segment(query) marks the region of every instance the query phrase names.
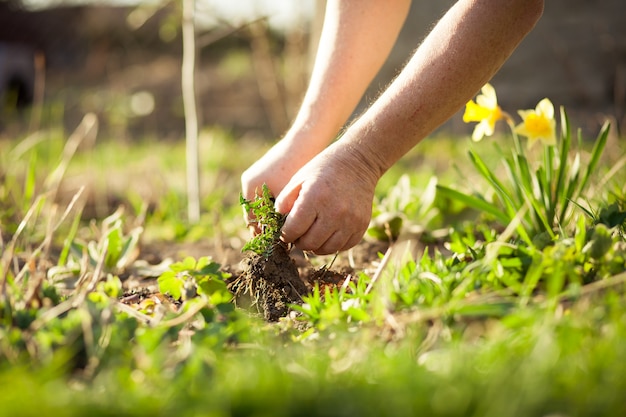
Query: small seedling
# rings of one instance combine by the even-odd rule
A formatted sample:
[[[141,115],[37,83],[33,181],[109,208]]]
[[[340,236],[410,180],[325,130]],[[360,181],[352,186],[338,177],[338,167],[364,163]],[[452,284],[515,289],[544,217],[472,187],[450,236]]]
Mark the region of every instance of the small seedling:
[[[201,295],[207,297],[212,303],[216,305],[230,302],[231,295],[228,292],[225,281],[230,275],[220,270],[221,265],[212,261],[211,257],[202,257],[196,260],[192,257],[187,257],[183,261],[172,264],[169,269],[159,276],[157,281],[159,286],[159,290],[164,294],[168,294],[177,300],[188,300],[193,298],[197,295]]]
[[[242,252],[248,251],[252,251],[266,258],[270,257],[276,245],[280,244],[281,229],[285,221],[286,215],[277,212],[274,206],[274,200],[266,184],[263,184],[262,190],[262,194],[253,200],[248,200],[240,195],[240,203],[249,214],[253,223],[259,225],[260,232],[246,243],[242,248]]]

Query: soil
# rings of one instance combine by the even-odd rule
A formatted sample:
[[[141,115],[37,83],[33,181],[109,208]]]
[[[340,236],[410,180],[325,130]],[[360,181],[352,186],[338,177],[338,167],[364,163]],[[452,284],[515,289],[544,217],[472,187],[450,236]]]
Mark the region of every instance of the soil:
[[[255,310],[263,316],[266,321],[274,322],[289,314],[291,304],[302,304],[302,297],[310,293],[317,284],[324,293],[324,288],[328,286],[341,286],[346,280],[355,279],[355,269],[340,261],[335,266],[336,257],[331,259],[331,265],[323,265],[319,267],[314,267],[311,262],[302,252],[296,251],[290,252],[286,245],[277,245],[271,255],[267,257],[250,252],[246,253],[240,264],[242,270],[229,281],[229,288],[234,295],[236,304],[241,307]],[[361,255],[369,260],[377,259],[377,252],[387,244],[363,244],[357,249]]]
[[[339,287],[349,280],[355,280],[359,272],[373,273],[382,254],[387,250],[389,243],[365,240],[348,252],[339,253],[336,257],[320,257],[305,254],[301,251],[281,245],[276,246],[272,254],[267,258],[252,252],[242,253],[239,249],[226,246],[217,247],[209,242],[176,245],[170,242],[154,243],[142,247],[140,258],[152,265],[157,265],[169,258],[175,260],[188,256],[200,257],[220,253],[219,257],[211,256],[222,265],[222,270],[231,274],[227,282],[237,306],[259,314],[267,321],[274,322],[289,314],[291,305],[302,304],[302,297],[312,292],[315,285],[319,285],[323,295],[325,287]],[[125,296],[132,296],[132,303],[138,303],[147,298],[152,298],[159,293],[154,278],[149,279],[131,274],[125,282],[126,291]]]
[[[288,313],[290,304],[301,303],[303,295],[308,294],[308,288],[300,277],[295,261],[290,257],[286,247],[281,244],[277,244],[269,257],[251,252],[247,253],[242,262],[243,269],[241,274],[228,285],[234,295],[236,304],[248,307],[256,307],[267,321],[276,321]]]

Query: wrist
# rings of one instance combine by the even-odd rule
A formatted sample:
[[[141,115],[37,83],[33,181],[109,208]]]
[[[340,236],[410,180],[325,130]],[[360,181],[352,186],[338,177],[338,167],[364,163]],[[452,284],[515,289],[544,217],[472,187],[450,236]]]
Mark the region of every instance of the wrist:
[[[294,125],[288,130],[281,140],[282,145],[286,151],[295,156],[296,155],[310,159],[325,149],[334,139],[334,135],[323,130],[312,124],[307,125]]]
[[[390,167],[394,162],[392,148],[388,146],[383,146],[384,140],[380,138],[380,134],[375,126],[366,124],[359,120],[344,134],[340,140],[349,149],[349,153],[353,155],[354,163],[361,167],[373,176],[377,182]]]
[[[346,120],[337,116],[336,112],[324,111],[303,104],[291,126],[285,135],[285,139],[292,140],[300,142],[305,141],[315,147],[320,151],[324,149],[337,138]]]
[[[356,143],[350,140],[345,140],[342,138],[333,145],[334,149],[333,153],[339,157],[340,164],[350,171],[357,175],[373,188],[374,188],[386,170],[383,160],[364,143]]]

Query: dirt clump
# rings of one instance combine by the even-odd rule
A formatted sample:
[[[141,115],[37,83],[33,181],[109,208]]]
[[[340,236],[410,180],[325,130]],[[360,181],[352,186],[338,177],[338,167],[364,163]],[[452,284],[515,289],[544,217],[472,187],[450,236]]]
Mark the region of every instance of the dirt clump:
[[[288,314],[290,304],[302,304],[302,297],[309,292],[307,286],[300,277],[297,267],[284,244],[277,244],[269,256],[261,255],[248,251],[241,262],[242,272],[236,279],[229,283],[229,289],[234,294],[236,305],[243,307],[256,308],[266,321],[277,321]]]

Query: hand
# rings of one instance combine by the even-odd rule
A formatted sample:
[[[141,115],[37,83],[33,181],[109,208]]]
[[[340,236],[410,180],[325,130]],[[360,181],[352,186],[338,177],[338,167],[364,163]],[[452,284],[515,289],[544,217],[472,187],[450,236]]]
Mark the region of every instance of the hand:
[[[249,200],[253,200],[256,196],[261,194],[263,184],[267,185],[271,193],[275,196],[279,194],[287,183],[298,170],[308,161],[313,157],[313,151],[302,145],[296,146],[294,141],[290,141],[284,139],[276,144],[262,157],[245,171],[241,176],[242,192],[243,197]],[[252,233],[257,235],[260,231],[255,225],[250,223],[250,213],[244,212],[244,219],[250,228]]]
[[[350,249],[361,240],[370,222],[374,192],[379,176],[358,150],[336,142],[300,169],[277,196],[275,206],[280,213],[289,213],[282,229],[282,237],[285,242],[292,243],[300,249],[322,255]]]

